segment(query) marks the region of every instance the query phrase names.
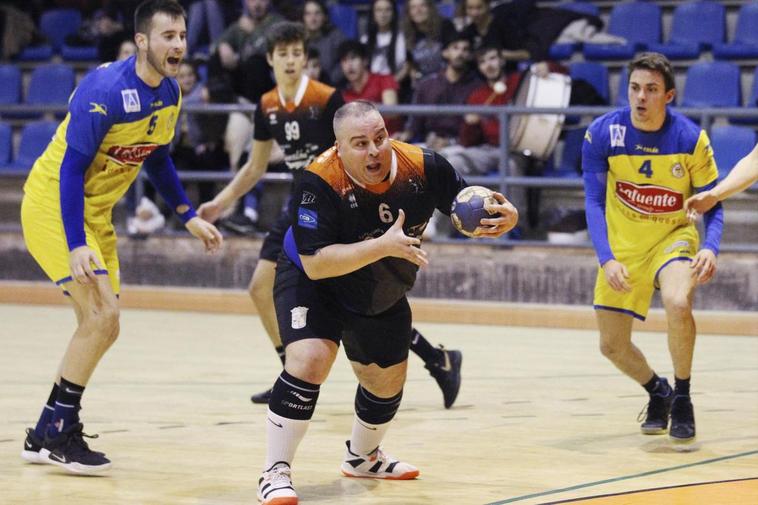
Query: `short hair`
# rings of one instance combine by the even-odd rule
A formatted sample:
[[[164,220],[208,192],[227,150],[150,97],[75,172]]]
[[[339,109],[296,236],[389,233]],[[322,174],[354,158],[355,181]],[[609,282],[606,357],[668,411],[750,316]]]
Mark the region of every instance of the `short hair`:
[[[369,53],[366,45],[356,40],[345,40],[339,44],[337,51],[338,61],[350,56],[357,56],[364,60],[369,60]]]
[[[148,34],[150,30],[153,16],[158,13],[164,13],[171,17],[172,20],[180,17],[186,20],[188,16],[181,4],[175,0],[145,0],[136,7],[134,17],[134,25],[136,33],[141,33]]]
[[[474,57],[475,55],[475,61],[477,61],[481,58],[487,53],[491,51],[496,51],[498,55],[502,59],[501,51],[501,47],[497,44],[493,43],[486,43],[481,46],[475,50]]]
[[[282,21],[273,25],[268,31],[266,36],[267,42],[267,54],[272,55],[278,45],[288,45],[300,42],[305,46],[305,28],[302,23],[286,21]]]
[[[361,117],[374,111],[378,113],[379,112],[375,104],[369,101],[363,100],[357,100],[355,101],[346,103],[339,108],[335,113],[333,120],[333,128],[336,135],[338,129],[342,122],[349,117],[354,117],[358,116]]]
[[[665,86],[665,92],[676,88],[673,68],[669,60],[662,54],[655,52],[645,52],[634,58],[628,65],[628,75],[631,77],[633,70],[646,70],[659,73],[663,78]]]

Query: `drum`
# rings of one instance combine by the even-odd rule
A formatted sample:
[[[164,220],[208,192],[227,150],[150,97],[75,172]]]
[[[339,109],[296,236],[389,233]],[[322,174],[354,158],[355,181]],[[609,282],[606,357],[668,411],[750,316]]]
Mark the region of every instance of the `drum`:
[[[511,151],[540,160],[546,160],[551,156],[559,137],[564,120],[564,114],[525,114],[512,116],[509,125],[509,134]],[[528,71],[524,77],[519,85],[513,104],[517,106],[536,107],[568,107],[571,89],[571,79],[568,75],[557,73],[551,73],[543,79]]]

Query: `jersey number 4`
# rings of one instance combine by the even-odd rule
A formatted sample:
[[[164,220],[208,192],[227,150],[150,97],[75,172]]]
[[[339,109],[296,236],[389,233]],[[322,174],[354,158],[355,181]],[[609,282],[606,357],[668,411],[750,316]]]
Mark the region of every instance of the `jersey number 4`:
[[[651,160],[645,160],[640,167],[637,173],[644,174],[647,178],[651,178],[653,174],[652,165]]]

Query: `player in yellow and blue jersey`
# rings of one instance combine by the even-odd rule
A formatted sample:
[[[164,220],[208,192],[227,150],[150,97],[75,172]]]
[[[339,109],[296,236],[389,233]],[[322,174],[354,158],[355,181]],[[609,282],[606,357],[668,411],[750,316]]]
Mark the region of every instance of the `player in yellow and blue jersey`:
[[[53,463],[75,473],[91,474],[108,470],[112,464],[102,453],[91,451],[86,443],[78,413],[83,392],[99,360],[116,339],[119,331],[119,268],[115,233],[111,220],[112,209],[144,166],[151,180],[193,235],[202,241],[209,252],[217,251],[223,240],[215,226],[197,217],[183,190],[168,152],[181,104],[181,95],[175,77],[186,48],[185,11],[175,0],[145,0],[135,11],[137,55],[124,61],[102,66],[84,78],[70,99],[68,112],[45,151],[35,163],[24,186],[22,206],[22,225],[27,248],[46,274],[69,295],[76,314],[78,325],[57,372],[55,383],[36,427],[28,430],[22,457],[32,463]]]
[[[601,352],[624,373],[641,384],[650,395],[646,418],[640,427],[644,434],[666,433],[671,418],[670,439],[676,443],[689,443],[695,439],[695,420],[689,392],[695,337],[695,324],[692,313],[692,300],[696,284],[708,282],[714,273],[723,224],[723,210],[718,206],[705,215],[705,240],[700,248],[698,231],[685,212],[684,201],[694,193],[708,190],[716,184],[718,173],[707,134],[688,119],[668,108],[675,96],[674,75],[668,59],[657,53],[644,53],[629,63],[629,107],[608,113],[596,119],[588,128],[582,152],[588,228],[600,263],[595,289],[594,302],[600,333]],[[676,384],[674,389],[649,366],[644,356],[631,340],[633,318],[645,319],[653,291],[660,288],[668,323],[668,337]]]

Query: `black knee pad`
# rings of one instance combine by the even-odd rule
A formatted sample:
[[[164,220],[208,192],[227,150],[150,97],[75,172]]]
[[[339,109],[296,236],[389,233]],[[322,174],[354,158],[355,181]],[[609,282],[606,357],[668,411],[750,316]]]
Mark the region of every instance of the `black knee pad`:
[[[378,425],[386,423],[393,419],[400,405],[403,393],[402,390],[396,395],[390,398],[381,398],[374,395],[360,385],[358,385],[355,400],[355,410],[358,417],[362,420],[367,423]]]

